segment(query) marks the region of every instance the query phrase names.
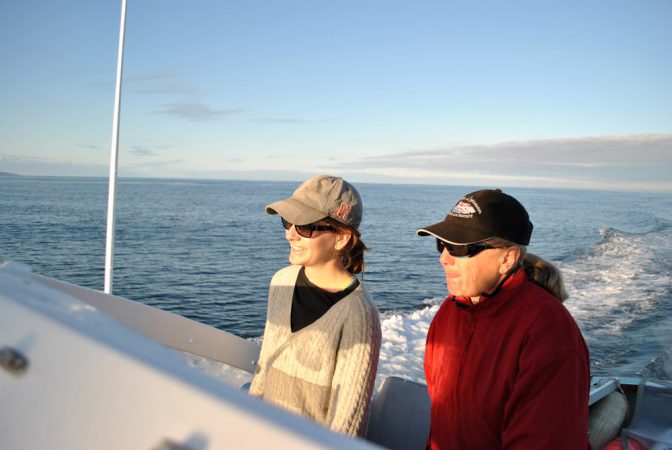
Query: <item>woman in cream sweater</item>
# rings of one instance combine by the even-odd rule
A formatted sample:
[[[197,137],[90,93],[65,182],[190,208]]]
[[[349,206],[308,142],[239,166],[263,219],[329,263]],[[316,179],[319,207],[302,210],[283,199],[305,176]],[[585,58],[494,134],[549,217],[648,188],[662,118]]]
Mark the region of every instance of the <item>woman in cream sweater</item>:
[[[292,265],[278,271],[270,283],[267,319],[258,367],[249,392],[290,411],[308,417],[339,432],[360,437],[365,433],[380,349],[381,333],[378,311],[371,297],[355,274],[360,273],[364,267],[363,253],[366,249],[358,230],[363,211],[361,199],[354,187],[341,178],[329,176],[315,176],[300,185],[291,197],[267,206],[268,214],[279,214],[290,246],[289,260]]]

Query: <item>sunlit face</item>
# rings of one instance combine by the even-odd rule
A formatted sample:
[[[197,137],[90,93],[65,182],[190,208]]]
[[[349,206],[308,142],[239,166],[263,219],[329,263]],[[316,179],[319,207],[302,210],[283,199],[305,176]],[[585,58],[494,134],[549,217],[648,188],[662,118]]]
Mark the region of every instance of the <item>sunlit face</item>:
[[[440,262],[445,272],[447,288],[450,293],[456,296],[466,296],[476,300],[482,293],[492,292],[503,278],[507,269],[502,263],[507,249],[496,248],[484,250],[472,257],[452,257],[445,248],[440,255]]]
[[[337,248],[338,238],[339,234],[333,231],[315,231],[310,239],[299,235],[296,231],[295,227],[291,226],[289,230],[285,230],[285,238],[289,241],[290,247],[289,262],[294,265],[301,265],[307,268],[318,268],[340,260]]]

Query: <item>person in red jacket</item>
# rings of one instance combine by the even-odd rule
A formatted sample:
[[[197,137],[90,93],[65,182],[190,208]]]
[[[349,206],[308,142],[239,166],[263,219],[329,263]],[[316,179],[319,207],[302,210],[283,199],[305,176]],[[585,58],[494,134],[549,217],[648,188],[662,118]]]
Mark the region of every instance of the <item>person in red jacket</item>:
[[[442,222],[417,230],[419,236],[435,236],[449,293],[429,327],[425,352],[424,367],[431,403],[431,424],[428,449],[589,449],[588,437],[589,357],[585,342],[574,320],[562,304],[566,296],[558,270],[540,258],[526,252],[533,226],[525,209],[517,200],[497,189],[476,191],[460,199]]]

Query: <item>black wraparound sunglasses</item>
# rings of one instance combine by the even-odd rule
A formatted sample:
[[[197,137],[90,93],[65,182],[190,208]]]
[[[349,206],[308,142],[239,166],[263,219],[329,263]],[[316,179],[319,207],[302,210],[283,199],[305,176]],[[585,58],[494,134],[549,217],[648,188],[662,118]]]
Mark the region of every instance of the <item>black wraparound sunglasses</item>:
[[[459,258],[466,257],[472,257],[484,250],[497,248],[493,246],[485,243],[478,243],[459,245],[448,243],[437,238],[436,243],[437,249],[439,253],[442,253],[445,248],[451,256]]]
[[[289,230],[293,225],[297,233],[301,236],[307,238],[311,238],[315,231],[336,231],[335,227],[328,225],[320,225],[316,223],[309,224],[305,225],[295,225],[287,221],[281,217],[282,224],[285,230]]]

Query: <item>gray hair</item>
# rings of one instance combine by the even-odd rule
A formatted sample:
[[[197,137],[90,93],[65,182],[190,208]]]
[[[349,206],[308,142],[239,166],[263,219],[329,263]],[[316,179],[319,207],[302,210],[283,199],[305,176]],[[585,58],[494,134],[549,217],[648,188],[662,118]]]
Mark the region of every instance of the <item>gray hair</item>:
[[[527,247],[499,238],[495,238],[486,242],[496,248],[501,248],[518,247],[520,250],[520,258],[519,262],[531,281],[543,288],[561,302],[564,302],[569,296],[566,290],[561,272],[556,266],[537,255],[527,251]]]

